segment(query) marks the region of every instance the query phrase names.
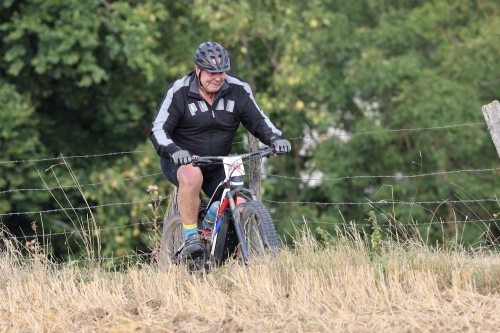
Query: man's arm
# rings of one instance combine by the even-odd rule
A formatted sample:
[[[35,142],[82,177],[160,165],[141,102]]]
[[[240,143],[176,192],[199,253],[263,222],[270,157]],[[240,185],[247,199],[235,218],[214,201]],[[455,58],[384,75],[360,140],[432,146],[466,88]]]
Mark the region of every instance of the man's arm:
[[[158,155],[169,160],[174,153],[181,150],[173,141],[170,133],[172,133],[179,121],[181,113],[176,106],[175,101],[175,93],[181,89],[182,87],[189,86],[189,76],[186,76],[171,84],[168,88],[164,98],[152,123],[150,135],[150,138]]]
[[[272,141],[282,138],[282,132],[276,128],[270,120],[258,106],[255,100],[249,85],[245,82],[236,77],[227,75],[226,79],[229,83],[237,85],[241,87],[241,92],[238,96],[239,102],[242,107],[242,114],[241,121],[243,125],[250,133],[258,138],[262,142],[267,145],[270,145]]]
[[[267,145],[270,145],[272,141],[282,138],[282,132],[276,128],[269,118],[265,115],[263,111],[259,109],[256,103],[250,99],[243,110],[242,123],[249,132],[256,137],[263,143]]]

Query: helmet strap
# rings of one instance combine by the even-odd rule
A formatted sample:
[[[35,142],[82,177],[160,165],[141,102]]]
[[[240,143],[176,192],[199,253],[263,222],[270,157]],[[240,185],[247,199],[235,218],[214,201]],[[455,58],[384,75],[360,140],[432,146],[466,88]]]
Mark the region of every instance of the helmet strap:
[[[200,74],[195,76],[197,76],[198,83],[201,88],[207,93],[210,95],[211,99],[213,99],[215,94],[216,93],[212,93],[208,92],[208,91],[203,85],[201,81],[201,73],[204,71],[200,69]]]

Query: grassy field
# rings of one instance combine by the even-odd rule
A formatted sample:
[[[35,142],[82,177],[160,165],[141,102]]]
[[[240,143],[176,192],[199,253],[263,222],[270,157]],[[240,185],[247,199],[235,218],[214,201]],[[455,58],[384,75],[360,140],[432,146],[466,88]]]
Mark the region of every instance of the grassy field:
[[[318,243],[307,230],[299,233],[294,247],[285,249],[278,255],[253,262],[248,269],[237,265],[227,265],[207,275],[188,275],[183,268],[175,267],[160,273],[153,264],[135,264],[122,271],[114,272],[98,266],[82,268],[52,265],[33,253],[29,261],[11,246],[4,246],[0,256],[0,332],[360,332],[497,332],[500,325],[500,255],[493,253],[436,250],[416,244],[395,244],[384,242],[376,253],[371,252],[367,244],[355,236],[332,239],[325,243]]]

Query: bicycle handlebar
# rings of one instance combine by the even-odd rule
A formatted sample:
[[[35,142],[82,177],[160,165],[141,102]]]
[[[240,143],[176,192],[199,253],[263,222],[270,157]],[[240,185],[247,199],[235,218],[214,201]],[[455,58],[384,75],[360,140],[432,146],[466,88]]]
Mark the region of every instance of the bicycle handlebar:
[[[213,164],[222,162],[227,156],[194,156],[191,162],[193,166],[198,166],[201,164]],[[260,155],[261,158],[268,157],[275,154],[283,154],[278,152],[277,153],[274,149],[267,147],[249,153],[229,155],[229,157],[237,156],[243,159],[258,155]]]

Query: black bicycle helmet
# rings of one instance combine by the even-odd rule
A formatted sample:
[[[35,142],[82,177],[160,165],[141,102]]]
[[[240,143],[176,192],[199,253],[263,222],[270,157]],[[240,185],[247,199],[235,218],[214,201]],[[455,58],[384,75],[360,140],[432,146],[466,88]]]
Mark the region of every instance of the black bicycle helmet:
[[[215,42],[205,42],[200,45],[197,50],[195,54],[194,61],[197,67],[210,73],[224,72],[230,70],[230,60],[227,52],[222,46]],[[213,61],[213,60],[215,60],[215,65]]]

